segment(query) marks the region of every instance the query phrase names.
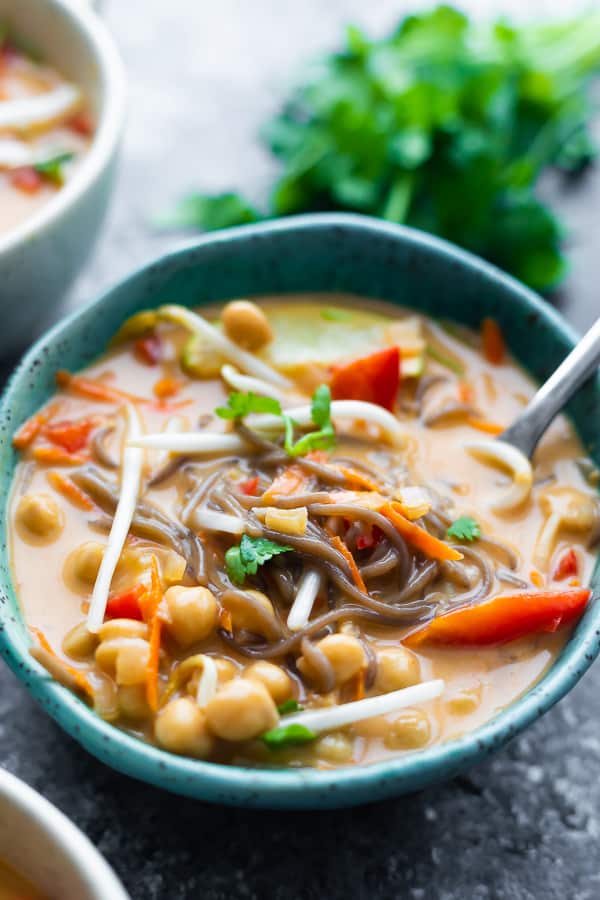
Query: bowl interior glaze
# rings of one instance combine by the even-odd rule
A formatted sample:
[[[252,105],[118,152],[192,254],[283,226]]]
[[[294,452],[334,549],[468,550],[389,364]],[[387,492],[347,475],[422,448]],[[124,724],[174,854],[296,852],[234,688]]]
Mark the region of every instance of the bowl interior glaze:
[[[449,244],[419,232],[359,216],[328,214],[300,217],[216,233],[143,268],[91,304],[53,328],[30,350],[13,376],[0,405],[0,502],[5,510],[16,458],[10,442],[13,430],[53,393],[56,368],[78,369],[95,359],[125,318],[140,309],[170,302],[195,305],[242,296],[303,291],[343,291],[385,300],[476,327],[484,315],[494,316],[501,326],[514,355],[537,380],[545,380],[574,344],[577,337],[551,307],[517,282],[487,264]],[[251,806],[306,808],[347,806],[413,790],[451,776],[502,745],[546,711],[574,685],[598,654],[600,627],[599,605],[594,599],[558,660],[535,687],[481,728],[457,740],[385,762],[333,771],[301,770],[250,770],[179,758],[142,743],[102,721],[71,693],[49,679],[27,654],[28,640],[14,593],[6,547],[6,520],[3,516],[0,558],[0,652],[29,690],[62,727],[92,753],[116,769],[169,790],[215,802]],[[582,389],[568,409],[590,455],[598,462],[598,438],[600,430],[600,379],[595,378]],[[597,566],[592,583],[597,589],[599,578]]]

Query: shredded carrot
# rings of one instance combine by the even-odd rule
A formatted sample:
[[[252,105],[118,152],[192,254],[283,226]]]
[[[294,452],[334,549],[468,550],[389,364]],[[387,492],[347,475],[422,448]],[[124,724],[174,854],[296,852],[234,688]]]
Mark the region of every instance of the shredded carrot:
[[[475,398],[475,392],[473,386],[467,382],[461,381],[458,385],[458,395],[460,402],[466,404],[470,404],[474,402]]]
[[[158,380],[153,387],[153,392],[155,396],[162,400],[163,399],[175,396],[181,389],[184,383],[179,379],[167,376]]]
[[[569,580],[568,585],[571,587],[580,587],[581,585],[581,581],[580,579],[575,577]]]
[[[32,416],[23,423],[16,432],[13,437],[13,445],[16,449],[23,450],[31,444],[40,431],[53,417],[59,409],[60,403],[55,402]]]
[[[95,509],[95,504],[87,494],[74,482],[69,478],[58,471],[52,470],[47,473],[47,478],[53,488],[60,493],[76,506],[87,511]]]
[[[41,648],[53,658],[73,679],[78,689],[87,694],[93,698],[94,693],[93,688],[89,680],[81,671],[65,662],[52,648],[43,631],[33,626],[29,626],[29,630],[35,635]]]
[[[405,518],[401,513],[399,504],[391,502],[385,504],[380,511],[396,528],[405,539],[424,553],[428,557],[439,560],[456,561],[464,558],[461,553]]]
[[[72,374],[65,370],[58,370],[55,377],[58,386],[62,388],[67,389],[88,399],[109,403],[121,403],[125,401],[141,403],[147,403],[146,399],[96,381],[91,380]]]
[[[483,319],[481,326],[481,334],[483,355],[488,362],[494,365],[499,365],[503,362],[505,354],[505,342],[500,328],[497,322],[493,319],[488,317]]]
[[[229,633],[233,632],[232,631],[232,617],[230,612],[226,608],[222,607],[219,612],[219,619],[220,627]]]
[[[472,416],[468,416],[466,420],[467,424],[471,427],[489,434],[495,435],[499,435],[505,430],[505,426],[499,424],[494,422]]]
[[[306,454],[306,458],[315,462],[322,463],[327,463],[329,458],[327,451],[323,450],[313,450]]]
[[[352,554],[346,545],[339,536],[336,535],[332,537],[332,543],[336,548],[344,557],[348,564],[354,581],[357,587],[364,593],[368,593],[366,586]]]
[[[354,485],[365,489],[369,491],[379,491],[379,485],[364,473],[354,469],[340,465],[329,464],[346,477],[346,479]]]
[[[59,447],[48,445],[33,447],[32,454],[33,458],[41,464],[74,466],[83,464],[86,460],[83,456],[71,453]]]
[[[355,677],[354,694],[354,700],[361,700],[365,698],[366,678],[366,667],[362,667],[359,671]]]
[[[298,492],[306,486],[307,482],[307,477],[303,469],[297,465],[290,465],[281,474],[277,475],[272,484],[262,496],[262,500],[269,501],[274,497],[280,495],[290,495]]]
[[[154,713],[158,708],[158,681],[162,623],[159,613],[159,607],[162,597],[160,578],[156,556],[152,554],[151,573],[151,581],[146,608],[149,618],[150,634],[149,638],[150,650],[146,682],[146,699],[150,708]]]
[[[62,420],[49,423],[43,427],[43,436],[52,443],[71,453],[75,453],[87,447],[91,433],[102,420],[95,416],[74,420]]]
[[[533,585],[539,588],[543,587],[545,582],[543,577],[537,570],[532,570],[530,573],[530,579]]]

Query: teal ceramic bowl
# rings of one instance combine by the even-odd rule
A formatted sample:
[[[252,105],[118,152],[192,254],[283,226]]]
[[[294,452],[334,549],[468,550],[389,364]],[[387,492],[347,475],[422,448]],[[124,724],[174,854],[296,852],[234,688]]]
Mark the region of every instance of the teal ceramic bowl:
[[[5,510],[16,458],[10,443],[15,428],[52,394],[56,368],[80,369],[100,354],[123,320],[140,309],[168,302],[196,305],[235,297],[294,291],[346,291],[411,306],[425,313],[476,326],[486,314],[497,318],[515,356],[537,379],[544,380],[572,347],[577,338],[553,310],[523,286],[478,259],[446,243],[416,231],[357,216],[316,215],[245,227],[209,236],[136,272],[90,305],[56,326],[30,350],[13,376],[0,406],[0,500]],[[532,690],[481,728],[457,740],[382,763],[333,771],[303,770],[249,770],[176,757],[139,741],[101,720],[80,700],[49,678],[28,655],[28,640],[11,580],[3,516],[0,558],[0,650],[8,664],[46,711],[87,750],[115,769],[169,790],[213,802],[235,805],[289,808],[341,807],[367,802],[415,790],[450,777],[493,752],[533,722],[571,689],[599,653],[600,606],[592,602],[557,662]],[[588,383],[573,401],[570,412],[591,455],[596,457],[600,430],[600,380]]]

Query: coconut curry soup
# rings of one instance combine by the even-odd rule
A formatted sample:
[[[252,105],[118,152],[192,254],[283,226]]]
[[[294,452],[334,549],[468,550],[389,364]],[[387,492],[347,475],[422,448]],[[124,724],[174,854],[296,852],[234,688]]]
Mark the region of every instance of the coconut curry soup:
[[[566,419],[557,421],[540,446],[533,469],[521,454],[493,440],[533,394],[533,385],[509,356],[496,322],[485,320],[480,335],[351,296],[313,296],[232,302],[199,315],[175,304],[136,314],[124,324],[103,356],[82,373],[57,372],[57,395],[15,433],[14,444],[21,452],[9,513],[14,584],[35,643],[31,652],[48,672],[114,724],[173,753],[225,763],[329,767],[373,761],[447,740],[482,724],[534,684],[552,664],[586,606],[599,518],[594,471]]]
[[[94,131],[93,121],[85,106],[81,91],[62,77],[56,70],[41,62],[9,36],[0,21],[0,235],[19,225],[49,201],[73,174],[87,150]]]
[[[9,865],[5,863],[0,859],[0,900],[44,900],[43,895]]]

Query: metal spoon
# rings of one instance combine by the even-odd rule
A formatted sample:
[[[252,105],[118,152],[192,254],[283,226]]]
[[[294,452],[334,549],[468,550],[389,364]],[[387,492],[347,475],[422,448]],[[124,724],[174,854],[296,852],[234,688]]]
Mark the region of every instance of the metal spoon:
[[[498,436],[498,440],[511,444],[518,449],[527,457],[531,457],[540,439],[549,425],[576,391],[594,372],[600,364],[600,317],[550,377],[540,388],[523,411],[507,429]]]

